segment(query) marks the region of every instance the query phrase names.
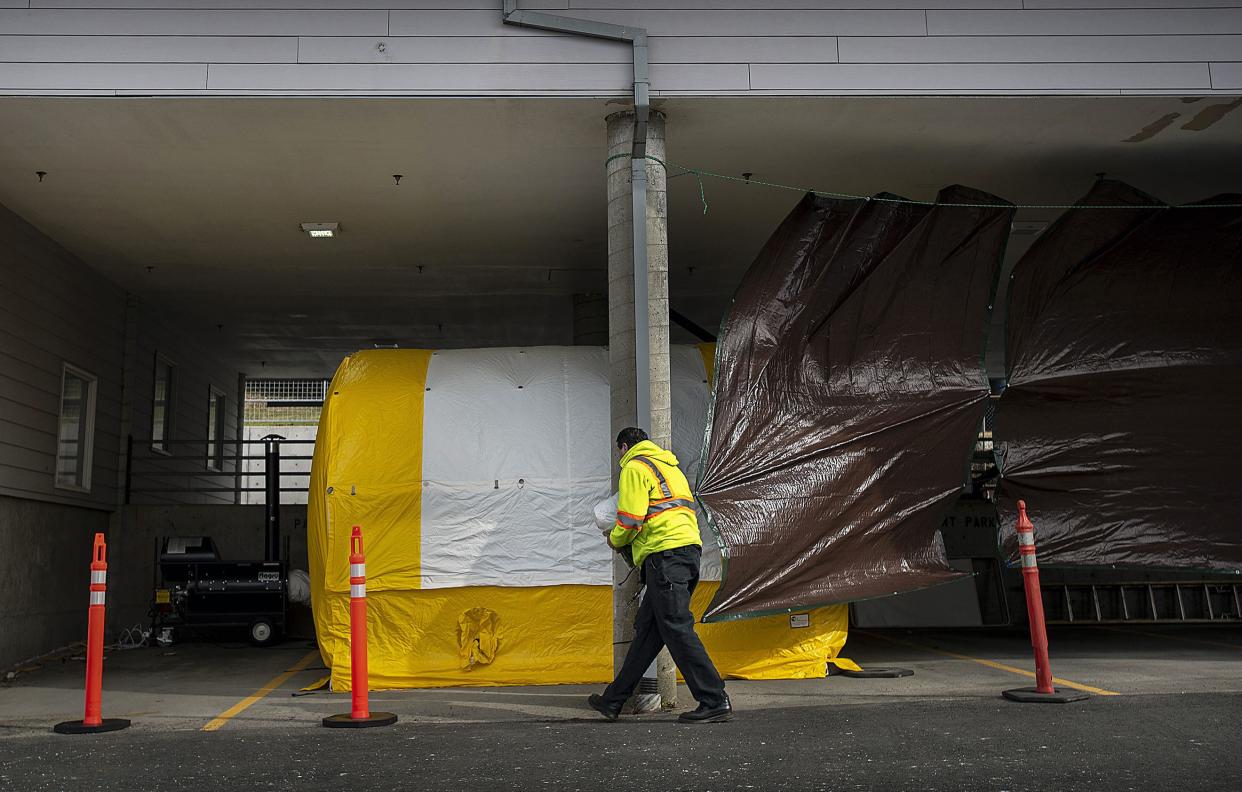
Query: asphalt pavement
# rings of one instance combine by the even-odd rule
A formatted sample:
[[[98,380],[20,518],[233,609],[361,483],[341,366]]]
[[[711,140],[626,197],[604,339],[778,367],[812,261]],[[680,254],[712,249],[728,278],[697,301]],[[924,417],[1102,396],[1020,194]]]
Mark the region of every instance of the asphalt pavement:
[[[52,722],[80,711],[80,664],[70,656],[29,671],[0,691],[0,790],[605,790],[1169,790],[1242,790],[1242,631],[1235,629],[1080,629],[1053,633],[1053,668],[1060,680],[1097,692],[1081,704],[1024,706],[1001,699],[1001,689],[1028,685],[1029,648],[1017,631],[853,632],[848,649],[866,665],[906,665],[916,676],[889,680],[828,679],[729,682],[738,713],[731,724],[680,724],[674,712],[605,722],[584,706],[592,687],[462,688],[375,692],[371,707],[399,713],[397,725],[373,730],[327,730],[318,725],[323,715],[348,710],[348,696],[336,694],[290,695],[323,672],[305,644],[255,651],[194,644],[111,653],[106,669],[105,716],[131,717],[133,728],[107,735],[66,736],[49,733]],[[256,698],[276,676],[280,683]],[[682,705],[693,705],[683,687]]]

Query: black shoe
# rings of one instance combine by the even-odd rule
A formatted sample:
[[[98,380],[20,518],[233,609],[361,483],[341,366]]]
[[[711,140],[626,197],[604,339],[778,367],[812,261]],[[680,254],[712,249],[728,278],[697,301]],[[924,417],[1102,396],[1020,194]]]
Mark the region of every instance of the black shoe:
[[[603,697],[598,694],[591,694],[588,698],[588,705],[597,711],[606,719],[610,721],[617,721],[620,713],[620,708],[615,708],[609,707]]]
[[[679,721],[698,723],[714,723],[732,721],[733,713],[730,700],[727,695],[719,706],[711,707],[701,703],[696,710],[679,714]]]

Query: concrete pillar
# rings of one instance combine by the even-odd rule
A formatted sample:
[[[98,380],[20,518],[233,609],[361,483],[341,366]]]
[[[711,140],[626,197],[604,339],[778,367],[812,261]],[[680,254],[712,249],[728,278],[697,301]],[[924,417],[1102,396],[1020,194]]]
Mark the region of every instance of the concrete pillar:
[[[608,342],[608,296],[603,294],[574,294],[573,298],[572,315],[572,332],[574,345],[595,346],[606,346]]]
[[[665,116],[652,112],[647,131],[647,172],[648,185],[645,222],[647,231],[649,360],[636,360],[632,238],[631,153],[634,119],[633,112],[619,112],[607,117],[608,158],[607,171],[608,219],[608,335],[611,393],[611,420],[613,436],[627,425],[644,427],[654,442],[666,448],[671,445],[671,397],[670,390],[666,171],[659,163],[665,161]],[[633,636],[633,620],[638,579],[619,558],[614,563],[614,669],[619,669]],[[676,706],[675,667],[665,650],[658,661],[661,699],[666,707]],[[638,365],[648,368],[650,380],[651,416],[636,417],[636,387]]]

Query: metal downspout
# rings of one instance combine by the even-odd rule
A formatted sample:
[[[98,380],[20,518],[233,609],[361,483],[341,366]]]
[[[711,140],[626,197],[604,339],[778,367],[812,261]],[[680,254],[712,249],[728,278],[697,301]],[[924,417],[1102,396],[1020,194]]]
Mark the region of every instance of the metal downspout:
[[[634,292],[636,380],[635,426],[651,428],[650,337],[647,241],[647,189],[646,156],[647,130],[650,113],[647,33],[644,29],[518,9],[516,0],[503,0],[502,23],[556,32],[569,33],[631,44],[633,51],[633,96],[635,119],[631,160],[633,288]]]

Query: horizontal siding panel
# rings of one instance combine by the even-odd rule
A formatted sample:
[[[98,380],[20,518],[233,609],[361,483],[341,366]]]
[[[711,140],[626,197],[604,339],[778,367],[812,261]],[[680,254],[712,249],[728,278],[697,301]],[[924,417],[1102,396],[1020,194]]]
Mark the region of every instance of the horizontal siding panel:
[[[230,62],[256,63],[297,62],[298,37],[123,36],[25,36],[0,35],[0,62],[73,62],[179,63]]]
[[[1234,7],[1241,5],[1238,0],[1025,0],[1024,5],[1025,9],[1105,9],[1188,8]]]
[[[652,63],[782,62],[832,63],[837,61],[837,38],[830,36],[756,36],[743,38],[731,37],[653,37],[649,39],[649,58]]]
[[[5,328],[4,324],[12,318],[4,311],[0,311],[0,344],[4,345],[9,354],[23,358],[32,366],[39,368],[60,380],[62,363],[67,362],[80,368],[97,377],[100,387],[100,399],[113,399],[114,394],[119,393],[121,387],[119,367],[105,366],[101,365],[98,359],[69,350],[67,355],[45,347],[61,344],[59,338],[50,344],[42,345]]]
[[[573,16],[607,23],[645,27],[651,36],[778,36],[897,35],[922,35],[926,32],[924,11],[879,11],[859,10],[837,11],[803,10],[731,11],[615,11],[574,9]],[[502,24],[496,12],[392,11],[390,35],[519,35],[539,32]]]
[[[47,489],[55,489],[56,459],[56,444],[55,439],[41,448],[25,448],[13,443],[0,443],[0,467],[19,469],[45,475]],[[109,443],[105,447],[95,436],[91,477],[92,482],[102,475],[110,482],[116,477],[119,459],[116,444]]]
[[[25,405],[40,414],[52,416],[53,433],[59,420],[60,400],[59,385],[54,392],[49,393],[0,374],[0,400]],[[97,432],[107,429],[110,435],[116,435],[116,428],[120,423],[120,407],[115,401],[102,398],[97,390],[95,418]],[[47,428],[45,421],[34,425],[41,428]]]
[[[1212,88],[1219,90],[1242,90],[1242,63],[1211,63]]]
[[[31,491],[13,487],[4,486],[0,475],[0,495],[15,498],[35,499],[45,502],[77,507],[99,510],[105,512],[115,511],[116,505],[116,488],[98,491],[89,498],[84,497],[74,498],[71,492],[58,490],[52,495],[47,494],[40,491]]]
[[[85,332],[66,334],[64,328],[49,328],[35,325],[19,317],[8,305],[0,313],[0,341],[11,354],[18,355],[46,370],[48,357],[53,360],[51,371],[57,373],[61,362],[67,362],[84,369],[104,382],[119,384],[121,376],[120,368],[121,356],[108,345],[108,339],[91,334],[88,327]],[[10,338],[24,342],[24,347],[20,344],[9,346]]]
[[[1210,88],[1207,64],[988,64],[984,67],[967,64],[926,64],[868,65],[846,64],[806,65],[752,64],[752,87],[757,90],[871,90],[899,93],[905,90],[933,90],[957,93],[1006,90],[1023,91],[1089,91],[1148,88],[1175,88],[1193,90]]]
[[[44,451],[31,450],[0,443],[0,467],[27,471],[44,476],[50,483],[54,478],[56,458],[50,448]]]
[[[146,65],[137,64],[22,63],[0,63],[0,90],[162,90],[201,91],[206,83],[208,66],[204,65],[174,64]]]
[[[499,16],[499,0],[30,0],[30,8],[47,8],[198,9],[253,9],[257,6],[268,9],[343,10],[407,9],[446,9],[477,10],[494,9]],[[532,10],[563,10],[568,8],[569,0],[522,0],[521,7]],[[26,7],[26,0],[8,0],[8,2],[20,2],[21,7]]]
[[[108,314],[99,312],[98,307],[87,304],[77,305],[67,298],[62,309],[55,314],[43,311],[34,303],[19,298],[5,305],[9,321],[0,325],[32,346],[26,350],[26,360],[59,377],[60,359],[51,363],[37,360],[37,350],[87,369],[105,380],[119,381],[121,374],[105,371],[97,372],[90,368],[119,368],[122,358],[121,342],[124,332],[123,325],[113,325]],[[0,288],[7,288],[1,282]]]
[[[208,88],[214,90],[363,91],[369,92],[436,91],[483,92],[495,90],[529,91],[624,90],[632,83],[632,71],[627,64],[578,65],[564,64],[481,64],[439,65],[306,64],[296,66],[278,65],[262,66],[223,65],[212,68]]]
[[[928,35],[1131,35],[1232,34],[1242,33],[1242,8],[1218,9],[1175,9],[1027,11],[927,11]]]
[[[251,90],[325,92],[425,92],[480,93],[518,91],[534,94],[563,91],[598,92],[628,92],[632,84],[632,68],[627,64],[401,64],[382,65],[360,64],[305,64],[298,66],[260,66],[221,65],[212,68],[209,89],[225,91]],[[748,66],[743,64],[656,64],[651,67],[652,84],[664,91],[746,91],[749,85]]]
[[[722,91],[739,92],[748,90],[750,86],[749,66],[743,62],[739,64],[652,64],[650,70],[651,82],[663,91],[689,92],[704,91]]]
[[[631,63],[632,48],[617,43],[573,37],[437,36],[394,36],[390,37],[305,37],[301,39],[298,61],[305,63]],[[836,39],[832,37],[652,37],[649,41],[651,63],[736,63],[752,61],[808,62],[836,62]]]
[[[99,379],[99,399],[120,400],[115,398],[121,391],[121,373],[119,359],[116,365],[100,365],[98,360],[75,356],[69,357],[51,352],[40,346],[0,328],[0,342],[9,356],[3,361],[2,365],[9,366],[14,357],[23,361],[22,366],[12,370],[19,373],[24,368],[39,372],[39,376],[53,378],[58,384],[62,375],[62,364],[67,362],[85,370]],[[74,362],[80,360],[84,363]]]
[[[5,420],[0,420],[0,445],[7,445],[34,450],[46,450],[55,447],[57,434],[42,430],[38,428]]]
[[[761,10],[767,8],[772,10],[881,10],[972,9],[1022,9],[1022,0],[571,0],[570,4],[575,13],[580,9],[655,10]]]
[[[386,35],[388,31],[388,10],[255,10],[251,9],[218,10],[131,10],[117,9],[0,11],[0,30],[9,35],[236,35],[242,36],[303,35]]]
[[[476,36],[393,36],[383,37],[303,37],[300,44],[299,63],[631,63],[632,47],[607,41],[565,36],[532,37]]]
[[[80,278],[81,270],[58,279],[50,278],[47,266],[30,268],[23,276],[6,274],[0,278],[0,287],[6,292],[8,310],[33,327],[59,332],[67,330],[93,344],[102,356],[120,358],[121,352],[118,345],[124,334],[124,301],[118,293],[108,294],[94,278]],[[19,267],[35,260],[46,263],[46,257],[36,252],[24,251],[15,258],[20,258]]]
[[[58,423],[57,405],[49,409],[45,409],[27,404],[13,401],[0,396],[0,420],[27,426],[52,436],[56,436]]]
[[[54,389],[47,390],[21,381],[0,372],[0,397],[20,403],[29,405],[45,412],[58,413],[60,404],[60,386],[58,381]]]
[[[1214,60],[1242,59],[1242,35],[1173,36],[959,36],[843,38],[839,40],[841,63],[921,63],[1086,62],[1200,62]]]
[[[117,488],[110,478],[103,480],[93,474],[90,494],[54,488],[51,474],[0,464],[0,489],[17,497],[36,497],[40,500],[53,500],[66,503],[89,503],[99,508],[111,508],[116,500]]]
[[[0,348],[0,377],[8,376],[23,382],[38,389],[50,392],[58,392],[61,386],[61,371],[59,367],[54,371],[49,368],[45,368],[25,359],[12,355],[10,348],[6,345]]]

